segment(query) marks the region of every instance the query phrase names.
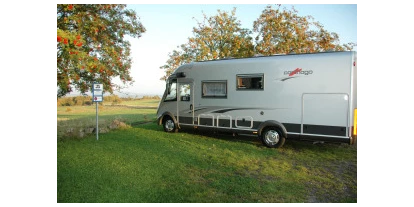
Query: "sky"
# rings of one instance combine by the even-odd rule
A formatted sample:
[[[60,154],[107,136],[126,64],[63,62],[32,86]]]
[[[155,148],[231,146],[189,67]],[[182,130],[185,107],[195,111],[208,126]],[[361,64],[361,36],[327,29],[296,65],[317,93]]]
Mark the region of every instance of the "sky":
[[[253,22],[257,19],[268,4],[164,4],[128,4],[127,8],[135,11],[146,29],[141,38],[130,39],[132,56],[133,62],[131,70],[131,75],[135,81],[134,85],[122,90],[123,95],[133,96],[152,95],[162,95],[165,88],[165,82],[159,79],[164,75],[164,70],[158,69],[165,64],[168,59],[168,54],[182,44],[186,44],[189,37],[193,37],[192,28],[196,26],[197,22],[203,20],[203,12],[208,16],[216,15],[218,10],[230,12],[236,7],[236,16],[241,22],[243,28],[253,29]],[[357,43],[357,4],[298,4],[292,5],[286,4],[281,4],[289,10],[293,5],[298,12],[300,16],[304,16],[309,15],[313,16],[315,21],[319,21],[323,25],[325,29],[331,32],[336,32],[340,38],[341,44],[351,42]]]

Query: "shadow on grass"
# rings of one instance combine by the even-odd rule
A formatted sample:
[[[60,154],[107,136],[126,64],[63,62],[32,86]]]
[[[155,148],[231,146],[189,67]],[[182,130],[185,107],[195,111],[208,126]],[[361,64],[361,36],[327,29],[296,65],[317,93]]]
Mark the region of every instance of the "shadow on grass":
[[[183,133],[202,136],[232,142],[236,142],[255,145],[253,146],[267,148],[262,142],[259,136],[257,135],[238,134],[236,133],[216,131],[199,129],[183,128],[178,131],[178,133]],[[294,139],[287,139],[283,147],[281,148],[288,148],[292,149],[296,151],[300,151],[304,149],[309,149],[316,148],[316,149],[344,147],[352,147],[356,148],[356,145],[349,145],[344,143],[326,142],[318,142],[306,140],[301,140],[296,138]],[[137,128],[143,128],[160,132],[163,131],[163,127],[158,125],[155,121],[144,121],[142,122],[136,122],[131,124],[132,127]]]
[[[216,139],[224,140],[232,142],[237,142],[249,144],[252,144],[258,147],[264,147],[259,138],[257,135],[235,134],[228,132],[206,131],[208,130],[191,130],[188,129],[184,130],[180,130],[180,132],[190,133],[204,136]]]

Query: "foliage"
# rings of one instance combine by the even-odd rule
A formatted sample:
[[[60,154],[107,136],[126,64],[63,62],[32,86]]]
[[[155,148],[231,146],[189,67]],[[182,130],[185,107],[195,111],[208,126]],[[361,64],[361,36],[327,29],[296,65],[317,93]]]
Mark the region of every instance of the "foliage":
[[[256,54],[265,56],[277,54],[302,53],[311,53],[329,51],[337,51],[352,50],[356,43],[339,44],[339,35],[334,32],[330,32],[325,29],[321,23],[313,21],[313,16],[299,16],[298,11],[293,8],[290,10],[283,8],[279,4],[275,10],[269,4],[262,12],[258,19],[253,22],[253,30],[241,28],[241,24],[236,17],[236,8],[230,13],[218,10],[218,14],[210,17],[204,16],[203,22],[197,22],[197,27],[193,27],[193,37],[189,38],[187,43],[181,45],[170,53],[165,65],[159,68],[165,70],[165,74],[160,80],[166,80],[176,68],[183,64],[195,61],[202,61],[227,58],[232,57],[236,58],[251,57]],[[253,32],[256,36],[253,44]]]
[[[171,53],[169,55],[166,65],[160,67],[160,69],[166,70],[166,75],[160,79],[164,80],[178,67],[183,64],[193,61],[201,61],[219,59],[234,57],[234,58],[249,57],[254,54],[253,49],[252,38],[250,37],[251,31],[247,29],[241,28],[241,24],[236,17],[236,8],[234,8],[230,14],[224,11],[218,10],[218,14],[214,16],[208,17],[203,13],[203,22],[197,22],[197,27],[193,27],[193,37],[188,38],[188,42],[180,46],[180,50],[175,50]]]
[[[129,41],[124,38],[127,35],[138,38],[145,32],[145,28],[137,19],[135,11],[125,9],[126,5],[72,4],[57,4],[57,97],[61,97],[71,92],[73,86],[82,93],[88,92],[94,81],[103,82],[105,92],[113,93],[113,89],[120,89],[122,85],[114,84],[112,78],[119,77],[124,85],[128,83],[132,84],[133,81],[130,75],[131,62]]]
[[[251,43],[250,30],[241,28],[241,24],[235,16],[236,8],[234,8],[230,14],[218,10],[218,14],[209,18],[204,14],[204,22],[198,22],[198,27],[194,27],[193,30],[194,37],[189,38],[189,47],[193,49],[195,60],[198,61],[227,58],[230,57],[247,57],[253,55],[253,46]]]
[[[255,39],[256,41],[256,53],[264,55],[298,53],[311,53],[329,51],[337,51],[352,50],[354,43],[339,45],[339,35],[333,32],[329,32],[318,22],[313,22],[313,16],[299,16],[297,11],[292,6],[292,10],[281,9],[279,4],[275,10],[270,5],[265,8],[260,16],[253,24],[253,31],[258,33]]]

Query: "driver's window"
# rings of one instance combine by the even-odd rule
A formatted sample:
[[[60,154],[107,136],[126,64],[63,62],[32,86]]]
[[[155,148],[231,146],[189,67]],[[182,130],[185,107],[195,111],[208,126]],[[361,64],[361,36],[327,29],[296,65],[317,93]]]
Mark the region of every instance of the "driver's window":
[[[169,82],[167,90],[167,95],[165,99],[165,101],[172,101],[176,100],[177,96],[176,89],[177,83],[176,79],[172,79],[174,80],[171,80],[171,82]]]

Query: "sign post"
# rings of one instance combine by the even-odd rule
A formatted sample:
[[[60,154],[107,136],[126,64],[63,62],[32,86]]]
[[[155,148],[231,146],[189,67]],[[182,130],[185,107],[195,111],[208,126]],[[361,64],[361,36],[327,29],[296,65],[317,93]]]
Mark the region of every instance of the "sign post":
[[[92,89],[92,101],[96,103],[96,140],[99,140],[99,136],[98,117],[98,102],[102,102],[103,100],[103,84],[94,83]]]

